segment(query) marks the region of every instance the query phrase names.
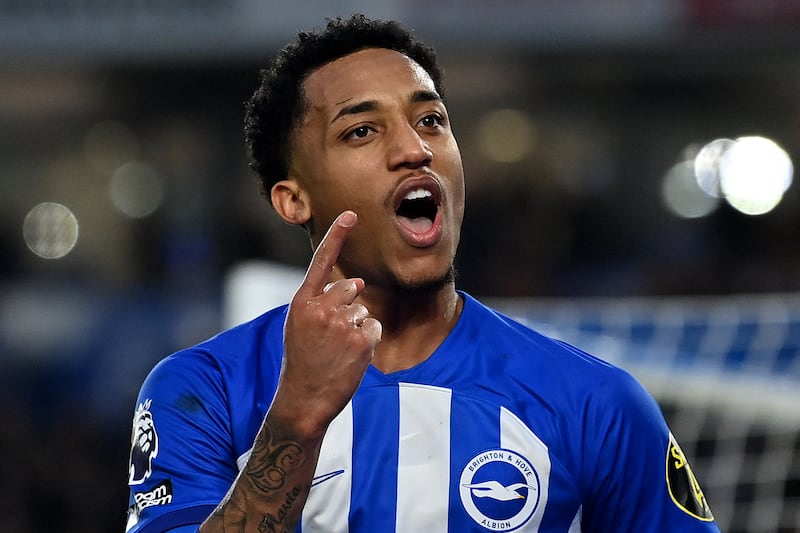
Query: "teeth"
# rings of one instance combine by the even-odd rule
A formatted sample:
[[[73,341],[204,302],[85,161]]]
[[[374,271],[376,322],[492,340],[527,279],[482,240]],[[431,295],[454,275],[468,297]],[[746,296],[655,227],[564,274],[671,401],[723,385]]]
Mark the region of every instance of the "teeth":
[[[420,189],[415,189],[411,191],[405,195],[404,200],[413,200],[420,199],[433,196],[431,192],[425,189],[419,188]]]

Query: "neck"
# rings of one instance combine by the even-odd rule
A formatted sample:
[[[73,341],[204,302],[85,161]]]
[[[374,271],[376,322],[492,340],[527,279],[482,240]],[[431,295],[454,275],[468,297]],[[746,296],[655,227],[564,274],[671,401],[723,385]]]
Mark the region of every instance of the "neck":
[[[382,339],[376,350],[372,365],[385,373],[389,373],[410,368],[427,359],[448,335],[455,325],[461,312],[463,304],[461,297],[456,293],[454,283],[450,282],[432,291],[413,291],[389,290],[367,287],[359,298],[367,307],[372,315],[380,321],[383,327]]]

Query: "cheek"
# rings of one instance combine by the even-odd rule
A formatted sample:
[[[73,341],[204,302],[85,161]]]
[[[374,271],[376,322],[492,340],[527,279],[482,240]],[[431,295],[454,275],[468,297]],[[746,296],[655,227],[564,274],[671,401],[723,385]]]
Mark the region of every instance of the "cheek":
[[[327,231],[337,216],[345,210],[352,210],[358,215],[359,219],[350,240],[365,231],[375,217],[373,213],[377,207],[379,201],[376,197],[374,191],[367,186],[366,180],[360,182],[353,180],[338,180],[340,181],[318,187],[314,192],[312,208],[315,232],[320,239]]]
[[[447,166],[446,175],[450,179],[453,203],[458,210],[463,211],[465,200],[465,182],[462,161],[458,152],[455,152],[446,162]]]
[[[364,195],[368,189],[374,187],[379,179],[379,168],[374,159],[365,150],[355,153],[351,152],[343,155],[333,164],[327,166],[324,183],[327,195],[339,197],[352,197],[356,195]]]
[[[440,152],[439,157],[443,165],[447,167],[449,174],[453,176],[454,179],[459,178],[463,183],[463,165],[460,150],[454,137],[450,136]]]

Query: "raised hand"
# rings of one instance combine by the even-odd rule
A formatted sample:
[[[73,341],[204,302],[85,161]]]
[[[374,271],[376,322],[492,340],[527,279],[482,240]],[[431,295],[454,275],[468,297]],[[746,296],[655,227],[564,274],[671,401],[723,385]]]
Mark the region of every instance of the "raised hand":
[[[281,394],[287,394],[296,404],[297,413],[309,424],[304,431],[324,430],[351,398],[359,384],[371,360],[382,333],[381,322],[370,316],[367,307],[354,301],[366,286],[362,278],[339,279],[331,282],[331,273],[347,238],[357,222],[356,213],[346,210],[336,218],[316,250],[304,279],[291,301],[284,330],[284,363],[281,379]]]
[[[200,528],[201,532],[289,531],[295,527],[308,494],[323,437],[328,425],[353,396],[371,360],[382,333],[381,323],[370,316],[366,306],[354,302],[366,284],[359,278],[336,280],[329,284],[332,271],[345,242],[357,221],[357,215],[351,211],[345,211],[335,220],[315,252],[306,275],[290,304],[284,330],[284,360],[278,390],[262,426],[255,439],[249,459],[228,494]]]

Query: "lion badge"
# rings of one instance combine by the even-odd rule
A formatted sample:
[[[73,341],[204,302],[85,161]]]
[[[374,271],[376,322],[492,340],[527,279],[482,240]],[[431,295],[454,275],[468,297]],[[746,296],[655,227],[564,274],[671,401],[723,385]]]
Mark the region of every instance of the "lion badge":
[[[158,455],[158,437],[155,427],[152,414],[149,409],[152,401],[148,399],[138,405],[135,413],[133,424],[129,465],[129,485],[138,485],[144,482],[152,473],[152,460]]]

